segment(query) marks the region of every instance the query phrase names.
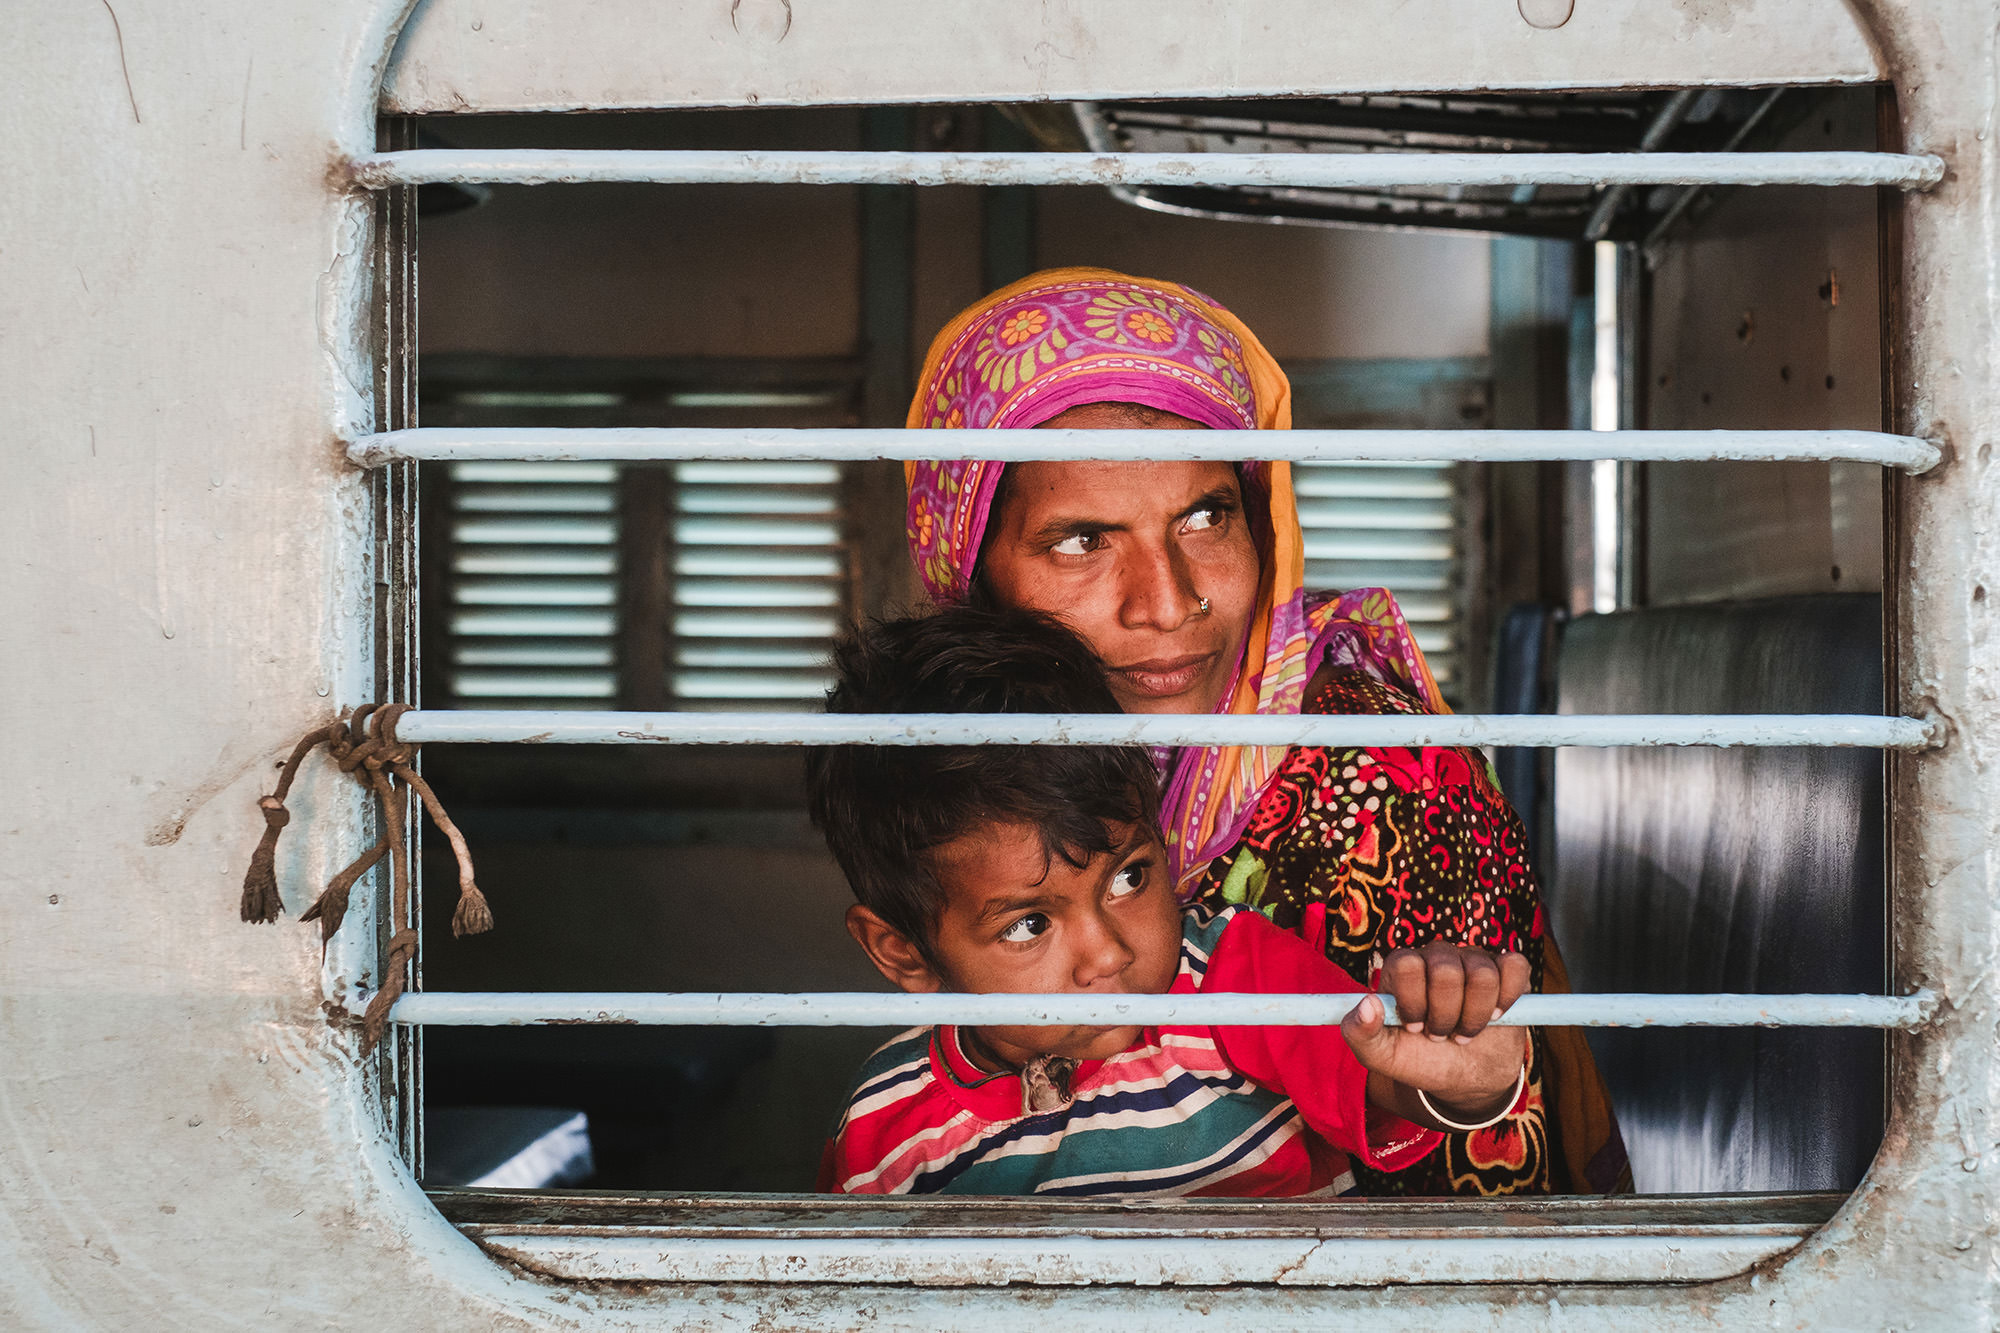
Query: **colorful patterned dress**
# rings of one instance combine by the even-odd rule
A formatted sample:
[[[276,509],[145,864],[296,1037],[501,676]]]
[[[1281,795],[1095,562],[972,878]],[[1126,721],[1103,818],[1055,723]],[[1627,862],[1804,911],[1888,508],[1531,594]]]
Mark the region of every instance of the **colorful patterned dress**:
[[[1536,878],[1527,858],[1525,831],[1495,784],[1483,756],[1462,749],[1334,748],[1294,746],[1259,799],[1236,850],[1209,863],[1195,895],[1210,908],[1247,905],[1314,942],[1357,983],[1373,986],[1386,952],[1435,940],[1525,954],[1531,966],[1535,991],[1546,989],[1550,955]],[[1547,1057],[1550,1033],[1532,1029],[1527,1093],[1512,1115],[1488,1129],[1446,1135],[1441,1149],[1408,1170],[1390,1173],[1356,1166],[1357,1191],[1370,1196],[1630,1191],[1630,1174],[1616,1129],[1581,1162],[1571,1162],[1551,1140]],[[1320,714],[1421,714],[1429,711],[1407,696],[1358,670],[1330,663],[1312,677],[1302,711]]]

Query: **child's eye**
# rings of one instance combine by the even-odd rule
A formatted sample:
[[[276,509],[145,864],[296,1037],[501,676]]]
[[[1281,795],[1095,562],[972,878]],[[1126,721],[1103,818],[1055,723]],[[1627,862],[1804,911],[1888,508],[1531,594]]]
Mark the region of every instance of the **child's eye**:
[[[1031,913],[1021,918],[1011,925],[1000,937],[1002,941],[1013,943],[1027,943],[1045,932],[1050,923],[1046,915],[1039,913]]]
[[[1111,897],[1118,898],[1128,896],[1144,887],[1150,863],[1146,861],[1138,861],[1125,866],[1115,875],[1110,888]]]

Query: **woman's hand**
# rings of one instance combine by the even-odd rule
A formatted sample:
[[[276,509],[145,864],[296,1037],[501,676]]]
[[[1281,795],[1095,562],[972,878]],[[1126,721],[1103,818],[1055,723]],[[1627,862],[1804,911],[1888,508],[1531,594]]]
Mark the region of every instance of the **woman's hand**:
[[[1369,1096],[1375,1105],[1420,1124],[1443,1128],[1413,1093],[1421,1088],[1442,1117],[1475,1124],[1499,1115],[1513,1098],[1526,1052],[1526,1028],[1489,1026],[1530,987],[1530,967],[1524,956],[1436,943],[1392,952],[1382,966],[1377,990],[1394,998],[1402,1026],[1385,1026],[1382,1004],[1373,995],[1363,999],[1342,1023],[1343,1034],[1360,1063],[1370,1071]]]

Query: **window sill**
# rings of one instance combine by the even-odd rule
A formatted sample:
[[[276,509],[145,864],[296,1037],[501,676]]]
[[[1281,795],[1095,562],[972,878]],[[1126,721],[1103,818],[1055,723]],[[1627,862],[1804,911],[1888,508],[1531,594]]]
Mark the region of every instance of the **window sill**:
[[[1595,1200],[1271,1202],[1198,1200],[1133,1202],[997,1199],[928,1200],[744,1195],[613,1195],[582,1191],[452,1190],[429,1194],[447,1220],[497,1258],[549,1279],[581,1282],[918,1284],[944,1286],[1368,1286],[1417,1283],[1691,1283],[1731,1278],[1796,1247],[1830,1218],[1848,1197],[1840,1193]]]

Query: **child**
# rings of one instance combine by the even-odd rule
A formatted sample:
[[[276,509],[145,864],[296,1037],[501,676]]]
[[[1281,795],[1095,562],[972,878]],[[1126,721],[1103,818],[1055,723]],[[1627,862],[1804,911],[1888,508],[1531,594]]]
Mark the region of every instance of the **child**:
[[[1347,1158],[1392,1171],[1423,1158],[1444,1130],[1500,1120],[1525,1091],[1524,1029],[1487,1026],[1529,986],[1523,957],[1434,945],[1390,954],[1380,974],[1406,1025],[1386,1028],[1379,1000],[1365,998],[1338,1030],[1308,1027],[939,1027],[909,1031],[880,1048],[863,1067],[822,1167],[821,1189],[846,1193],[1282,1196],[1341,1193],[1352,1184]],[[1358,993],[1356,983],[1307,944],[1249,909],[1183,912],[1173,895],[1156,826],[1158,772],[1140,747],[842,747],[811,751],[807,774],[814,815],[859,899],[847,912],[847,929],[885,977],[903,991],[1156,993],[1209,991]],[[830,712],[1118,712],[1095,655],[1059,625],[1026,612],[959,608],[865,629],[838,649]]]

